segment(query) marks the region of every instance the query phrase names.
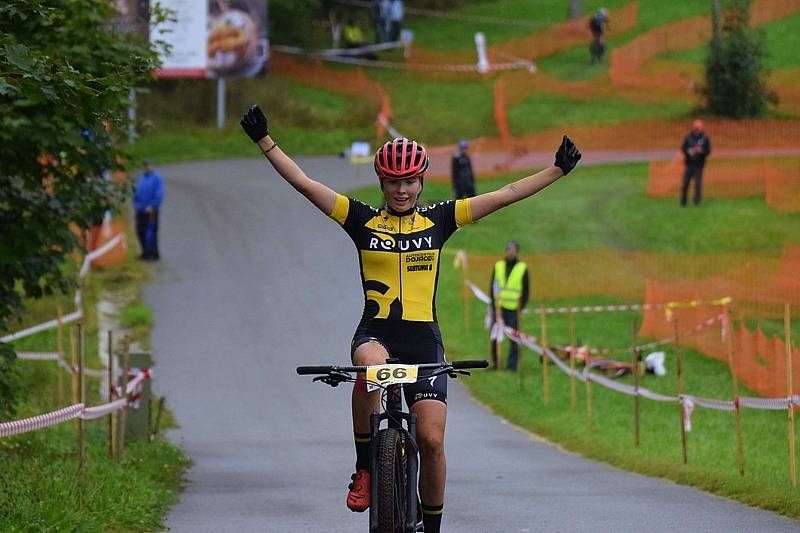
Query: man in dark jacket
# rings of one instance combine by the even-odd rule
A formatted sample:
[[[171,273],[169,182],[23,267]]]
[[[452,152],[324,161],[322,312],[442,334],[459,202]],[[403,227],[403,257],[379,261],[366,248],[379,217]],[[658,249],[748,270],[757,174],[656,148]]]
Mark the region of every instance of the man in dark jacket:
[[[710,140],[704,131],[704,126],[702,120],[696,119],[692,125],[692,130],[684,139],[681,149],[685,157],[685,169],[682,182],[681,193],[681,206],[685,206],[687,202],[687,195],[690,182],[693,177],[695,182],[694,191],[694,204],[699,205],[702,198],[702,182],[703,170],[706,158],[711,152]]]
[[[453,154],[452,163],[452,180],[456,199],[461,199],[476,196],[474,178],[470,157],[467,153],[468,143],[465,139],[458,142],[459,150]]]

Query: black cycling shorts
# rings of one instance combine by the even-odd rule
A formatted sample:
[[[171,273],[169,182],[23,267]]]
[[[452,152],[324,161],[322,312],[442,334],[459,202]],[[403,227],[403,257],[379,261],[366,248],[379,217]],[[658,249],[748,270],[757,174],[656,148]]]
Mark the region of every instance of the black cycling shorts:
[[[436,322],[422,322],[399,320],[371,319],[362,319],[357,328],[351,344],[351,361],[356,348],[367,342],[378,342],[387,350],[390,358],[396,358],[403,364],[437,363],[444,361],[444,351],[438,326]],[[409,407],[418,401],[430,399],[440,401],[446,404],[447,394],[447,375],[440,375],[423,379],[414,384],[404,386],[404,396]],[[431,370],[420,370],[419,376],[423,377],[432,372]]]

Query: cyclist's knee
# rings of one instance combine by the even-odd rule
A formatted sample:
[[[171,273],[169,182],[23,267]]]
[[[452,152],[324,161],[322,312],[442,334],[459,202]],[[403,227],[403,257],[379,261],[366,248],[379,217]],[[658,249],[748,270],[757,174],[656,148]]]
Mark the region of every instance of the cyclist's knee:
[[[376,339],[371,339],[361,344],[354,349],[352,359],[354,365],[376,365],[385,364],[386,360],[389,356],[388,351],[382,343]]]
[[[417,437],[417,441],[421,454],[427,458],[433,458],[444,454],[444,432],[418,432]]]

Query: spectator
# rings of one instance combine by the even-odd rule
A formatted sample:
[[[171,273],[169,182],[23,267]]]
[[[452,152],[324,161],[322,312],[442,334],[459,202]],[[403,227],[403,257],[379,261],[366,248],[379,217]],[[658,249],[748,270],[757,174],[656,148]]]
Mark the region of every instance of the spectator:
[[[160,257],[158,245],[158,226],[160,207],[164,195],[163,178],[153,169],[151,161],[145,160],[144,172],[138,176],[133,199],[136,219],[136,229],[142,252],[140,259],[147,260],[158,260]]]
[[[389,31],[388,40],[393,42],[400,40],[400,32],[404,16],[404,9],[402,0],[391,0],[388,19],[389,23]]]
[[[474,176],[470,158],[467,152],[469,144],[465,139],[458,142],[458,150],[453,154],[451,175],[456,199],[461,199],[476,196],[474,181]]]
[[[593,17],[589,20],[589,28],[592,34],[592,42],[590,46],[591,63],[593,64],[601,61],[606,50],[604,35],[609,21],[608,12],[605,7],[601,7]]]
[[[529,295],[529,280],[527,266],[524,262],[518,261],[518,244],[514,241],[509,241],[506,246],[505,257],[496,263],[491,277],[490,288],[492,311],[492,323],[496,322],[498,310],[501,314],[502,321],[505,325],[513,329],[519,329],[519,313],[526,305]],[[519,344],[510,340],[510,348],[506,368],[511,371],[516,371],[518,364]],[[497,342],[491,341],[491,351],[496,369],[500,369]]]
[[[684,139],[681,149],[685,158],[685,169],[682,181],[680,202],[681,206],[685,206],[687,202],[687,195],[690,182],[694,177],[694,204],[699,205],[702,198],[702,177],[706,158],[711,152],[710,140],[704,131],[704,124],[699,118],[693,121],[691,132]]]
[[[374,26],[375,40],[377,43],[386,42],[388,39],[387,22],[390,4],[390,0],[373,0],[371,7],[371,15]]]
[[[359,24],[351,16],[347,21],[343,28],[344,48],[357,48],[363,46],[365,43],[365,39],[364,34]]]

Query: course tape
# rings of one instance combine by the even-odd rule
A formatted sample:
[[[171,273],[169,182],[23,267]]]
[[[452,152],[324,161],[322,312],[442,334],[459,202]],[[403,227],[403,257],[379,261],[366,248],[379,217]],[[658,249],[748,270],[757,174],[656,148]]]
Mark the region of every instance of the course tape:
[[[62,423],[75,418],[80,418],[86,420],[95,419],[127,407],[129,401],[126,397],[122,397],[117,400],[97,406],[87,407],[81,403],[72,405],[49,413],[14,421],[0,423],[0,438],[8,437],[13,435],[35,431]],[[128,383],[126,388],[127,394],[131,394],[144,380],[151,377],[151,370],[144,369],[139,372],[135,378]],[[136,398],[131,397],[130,402],[134,402]],[[122,390],[118,388],[118,392]]]
[[[74,302],[77,311],[64,316],[59,319],[57,318],[22,330],[2,337],[0,337],[0,342],[5,343],[12,342],[27,336],[57,327],[60,321],[63,324],[74,322],[83,318],[83,313],[81,309],[82,295],[80,287],[75,293]],[[83,280],[87,273],[93,260],[103,255],[112,249],[121,241],[125,239],[125,235],[120,233],[103,245],[85,256],[83,263],[79,272],[79,280]]]
[[[581,313],[633,311],[660,309],[694,308],[702,306],[722,306],[730,303],[731,299],[727,297],[713,300],[695,300],[688,302],[672,302],[661,304],[629,304],[609,305],[575,306],[546,307],[542,310],[541,308],[525,308],[522,312],[526,314],[541,314],[543,310],[545,314],[554,314]],[[491,304],[491,298],[477,286],[469,280],[464,279],[464,282],[470,289],[477,299],[487,304]]]
[[[612,390],[631,396],[640,396],[654,401],[679,403],[683,406],[684,414],[684,423],[687,431],[691,429],[691,415],[695,406],[722,411],[734,411],[742,407],[757,410],[786,410],[793,406],[800,407],[800,395],[783,398],[768,398],[740,397],[736,400],[732,401],[704,398],[686,394],[678,396],[665,395],[640,386],[638,387],[622,383],[590,371],[591,363],[581,371],[573,370],[568,366],[551,350],[542,346],[532,337],[506,326],[504,331],[505,335],[540,355],[544,355],[563,372],[580,380],[593,382]]]

